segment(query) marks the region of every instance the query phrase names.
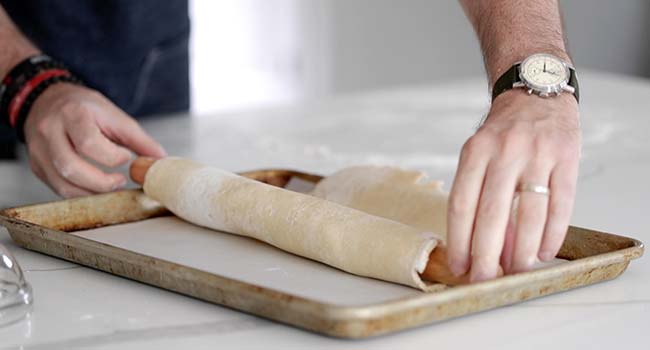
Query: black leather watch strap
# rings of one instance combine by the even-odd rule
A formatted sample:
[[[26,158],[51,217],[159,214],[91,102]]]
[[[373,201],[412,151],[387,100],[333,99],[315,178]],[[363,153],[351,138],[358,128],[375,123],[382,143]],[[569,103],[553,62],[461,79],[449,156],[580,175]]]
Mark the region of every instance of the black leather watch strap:
[[[513,88],[514,84],[520,81],[519,72],[520,63],[517,63],[504,73],[495,83],[493,87],[492,94],[492,101],[494,101],[497,96],[506,91]]]
[[[574,92],[573,94],[577,101],[578,102],[580,101],[579,96],[579,85],[576,72],[573,68],[569,68],[570,73],[570,77],[568,83],[568,85],[574,88]]]
[[[495,83],[493,87],[492,94],[492,102],[499,95],[507,90],[512,89],[514,84],[521,81],[519,74],[519,70],[520,64],[518,63],[514,65],[500,77]],[[570,74],[568,85],[574,88],[574,92],[573,95],[579,103],[579,87],[578,83],[577,76],[573,68],[569,68]]]

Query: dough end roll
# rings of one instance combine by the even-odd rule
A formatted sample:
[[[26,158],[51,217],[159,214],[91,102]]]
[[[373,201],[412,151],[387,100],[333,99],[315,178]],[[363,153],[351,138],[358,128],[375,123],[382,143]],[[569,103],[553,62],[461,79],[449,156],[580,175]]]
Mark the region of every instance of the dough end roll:
[[[422,280],[435,283],[441,283],[449,285],[457,285],[469,283],[469,275],[457,276],[452,274],[447,265],[447,248],[439,244],[430,254],[425,268],[423,272],[419,274]],[[149,169],[156,161],[156,159],[145,157],[137,157],[132,163],[130,167],[130,176],[134,182],[141,185],[144,184],[147,173]]]

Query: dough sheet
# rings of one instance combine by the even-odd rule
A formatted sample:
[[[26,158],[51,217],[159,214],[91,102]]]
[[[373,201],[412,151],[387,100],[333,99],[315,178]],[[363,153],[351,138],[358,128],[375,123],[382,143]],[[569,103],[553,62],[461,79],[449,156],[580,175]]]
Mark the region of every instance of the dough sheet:
[[[167,158],[156,161],[145,177],[144,191],[150,197],[160,202],[176,215],[192,223],[209,228],[258,239],[288,252],[318,261],[351,273],[401,284],[425,290],[429,287],[419,276],[426,266],[429,255],[441,239],[440,235],[384,217],[377,216],[324,199],[283,189],[258,182],[215,168],[181,158]]]
[[[442,188],[442,181],[426,181],[426,173],[392,167],[378,166],[356,166],[343,169],[325,178],[317,184],[312,193],[315,196],[366,212],[370,214],[394,220],[421,230],[433,232],[443,239],[446,237],[446,219],[448,195]]]

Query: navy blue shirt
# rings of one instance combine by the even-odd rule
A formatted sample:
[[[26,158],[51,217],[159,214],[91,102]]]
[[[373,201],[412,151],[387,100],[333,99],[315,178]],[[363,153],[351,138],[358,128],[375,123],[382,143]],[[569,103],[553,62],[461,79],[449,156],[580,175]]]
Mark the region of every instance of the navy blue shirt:
[[[184,111],[189,110],[189,71],[188,46],[190,27],[188,12],[188,0],[0,0],[1,4],[14,22],[29,39],[46,54],[63,62],[90,87],[100,91],[130,115],[136,116]]]

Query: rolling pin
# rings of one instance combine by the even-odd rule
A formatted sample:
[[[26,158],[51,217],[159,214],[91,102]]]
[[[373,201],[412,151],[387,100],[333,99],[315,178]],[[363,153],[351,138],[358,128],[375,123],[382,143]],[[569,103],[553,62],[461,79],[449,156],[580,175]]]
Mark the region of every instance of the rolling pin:
[[[440,244],[430,253],[426,267],[420,276],[423,280],[436,283],[441,283],[449,285],[457,285],[469,283],[469,274],[457,277],[452,274],[447,265],[447,248]],[[132,163],[130,167],[130,176],[133,181],[140,185],[144,185],[146,175],[149,169],[156,161],[156,159],[144,157],[137,157]]]

